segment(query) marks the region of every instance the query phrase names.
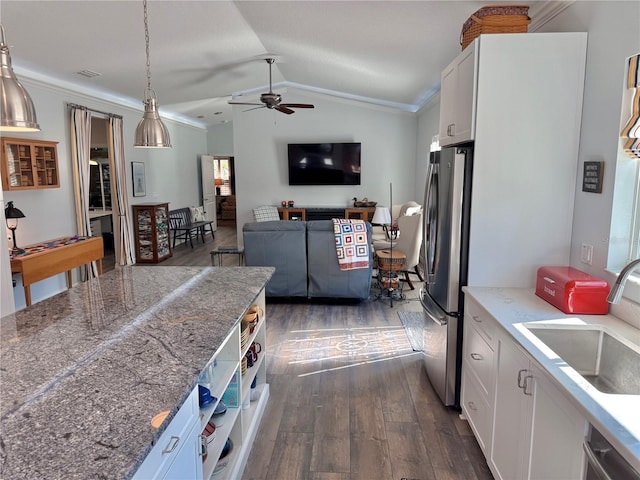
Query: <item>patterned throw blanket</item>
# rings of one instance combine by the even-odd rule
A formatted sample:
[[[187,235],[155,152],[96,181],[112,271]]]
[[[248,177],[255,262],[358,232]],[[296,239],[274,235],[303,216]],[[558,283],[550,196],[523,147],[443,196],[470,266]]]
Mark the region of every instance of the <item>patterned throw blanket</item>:
[[[337,254],[339,266],[341,270],[349,270],[365,268],[369,268],[369,248],[366,224],[363,220],[339,219],[333,218],[333,223]]]

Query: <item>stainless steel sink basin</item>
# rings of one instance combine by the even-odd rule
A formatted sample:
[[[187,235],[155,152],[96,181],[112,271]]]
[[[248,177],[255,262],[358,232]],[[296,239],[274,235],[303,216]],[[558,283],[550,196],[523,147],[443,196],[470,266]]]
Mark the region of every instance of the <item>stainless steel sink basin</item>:
[[[621,394],[640,395],[640,348],[607,332],[603,327],[590,326],[546,325],[525,324],[525,326],[563,361],[579,373],[600,392],[611,394]]]

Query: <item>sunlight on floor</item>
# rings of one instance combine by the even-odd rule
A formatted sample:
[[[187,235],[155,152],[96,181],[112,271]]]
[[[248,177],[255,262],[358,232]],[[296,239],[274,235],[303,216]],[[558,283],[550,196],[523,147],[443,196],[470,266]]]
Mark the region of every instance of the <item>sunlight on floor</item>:
[[[298,375],[305,376],[317,374],[323,372],[348,368],[368,363],[372,363],[415,354],[403,327],[399,326],[367,327],[304,330],[290,331],[292,339],[285,340],[276,350],[275,355],[285,359],[289,365],[308,366],[309,370],[303,372]]]

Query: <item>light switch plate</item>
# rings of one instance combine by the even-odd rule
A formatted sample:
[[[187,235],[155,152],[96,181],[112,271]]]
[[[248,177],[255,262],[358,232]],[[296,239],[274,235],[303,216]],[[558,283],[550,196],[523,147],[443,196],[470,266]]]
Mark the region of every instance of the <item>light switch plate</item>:
[[[592,265],[593,255],[593,246],[588,244],[582,244],[581,249],[581,262],[590,265]]]

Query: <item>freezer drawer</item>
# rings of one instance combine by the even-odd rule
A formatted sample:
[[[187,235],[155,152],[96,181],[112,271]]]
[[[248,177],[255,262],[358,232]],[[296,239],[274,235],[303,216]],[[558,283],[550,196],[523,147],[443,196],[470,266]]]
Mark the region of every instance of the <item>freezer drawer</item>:
[[[428,377],[434,389],[445,405],[454,405],[456,401],[456,339],[457,319],[448,316],[432,301],[424,289],[421,293],[421,300],[424,316],[424,327],[423,336],[425,369]]]

